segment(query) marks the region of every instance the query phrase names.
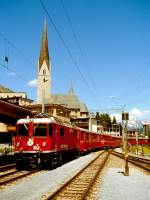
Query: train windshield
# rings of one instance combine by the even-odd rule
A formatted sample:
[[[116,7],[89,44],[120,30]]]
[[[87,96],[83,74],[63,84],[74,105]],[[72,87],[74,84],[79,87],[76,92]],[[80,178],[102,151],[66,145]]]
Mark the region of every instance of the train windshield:
[[[44,124],[38,123],[40,124],[35,124],[34,127],[34,131],[33,135],[36,136],[46,136],[47,125],[45,124]]]
[[[18,124],[18,135],[21,136],[28,136],[28,134],[29,124]]]

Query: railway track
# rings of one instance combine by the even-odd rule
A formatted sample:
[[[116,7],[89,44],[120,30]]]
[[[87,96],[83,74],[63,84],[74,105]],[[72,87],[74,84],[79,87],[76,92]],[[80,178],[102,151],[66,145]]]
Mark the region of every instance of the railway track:
[[[46,199],[47,200],[53,199],[54,200],[61,199],[65,200],[72,199],[78,200],[79,199],[81,200],[86,198],[89,192],[97,178],[104,166],[111,152],[112,151],[102,151],[95,159],[82,169],[74,176],[63,185],[55,192],[54,193],[49,195]]]
[[[11,169],[0,172],[0,180],[6,176],[13,174],[19,171],[14,168]]]
[[[16,164],[15,163],[13,164],[1,166],[0,167],[0,172],[8,170],[16,167]]]
[[[18,170],[16,170],[16,164],[11,164],[9,165],[5,165],[0,167],[0,180],[6,176],[16,173]]]
[[[38,169],[34,169],[36,170],[28,171],[20,171],[16,170],[16,171],[9,172],[6,174],[4,174],[0,175],[0,186],[7,184],[22,178],[32,174],[40,170]]]
[[[129,155],[128,157],[128,161],[133,164],[145,170],[150,172],[150,160],[137,157]],[[113,151],[112,154],[117,156],[121,158],[124,158],[124,154],[122,153],[117,152]]]

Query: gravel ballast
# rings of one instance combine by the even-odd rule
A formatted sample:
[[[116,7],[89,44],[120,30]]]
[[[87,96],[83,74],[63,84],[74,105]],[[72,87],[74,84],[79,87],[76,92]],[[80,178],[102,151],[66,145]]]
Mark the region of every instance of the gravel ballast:
[[[150,178],[149,173],[148,173],[141,169],[129,163],[129,176],[124,176],[123,172],[125,171],[125,165],[124,160],[120,160],[122,159],[116,157],[116,156],[111,155],[111,156],[105,168],[102,173],[102,179],[101,183],[99,187],[99,191],[97,191],[97,194],[96,199],[99,200],[148,200],[150,197]]]
[[[139,168],[138,168],[133,165],[129,165],[129,176],[123,176],[124,166],[124,161],[112,155],[105,167],[100,176],[100,181],[96,181],[99,183],[95,187],[95,198],[93,199],[100,200],[143,200],[148,200],[150,196],[150,179],[149,174]],[[80,170],[80,168],[85,166],[90,160],[98,155],[98,151],[85,156],[83,156],[64,165],[53,170],[47,171],[42,171],[38,173],[11,184],[11,185],[4,186],[0,188],[0,200],[40,200],[45,198],[48,194],[54,192],[62,184],[72,177],[76,172]]]
[[[85,156],[83,156],[64,165],[53,170],[40,172],[29,177],[27,177],[21,180],[6,186],[0,188],[0,200],[38,200],[44,197],[49,192],[53,192],[64,182],[72,177],[79,169],[87,164],[91,159],[96,157],[98,155],[98,151]]]

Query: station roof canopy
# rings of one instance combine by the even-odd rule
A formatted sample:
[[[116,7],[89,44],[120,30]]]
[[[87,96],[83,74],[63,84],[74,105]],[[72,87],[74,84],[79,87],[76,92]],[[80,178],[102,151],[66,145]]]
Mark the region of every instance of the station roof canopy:
[[[25,108],[21,106],[16,105],[5,101],[4,100],[0,100],[0,122],[9,123],[15,123],[18,119],[27,117],[28,116],[32,117],[33,116],[33,112],[32,111]]]

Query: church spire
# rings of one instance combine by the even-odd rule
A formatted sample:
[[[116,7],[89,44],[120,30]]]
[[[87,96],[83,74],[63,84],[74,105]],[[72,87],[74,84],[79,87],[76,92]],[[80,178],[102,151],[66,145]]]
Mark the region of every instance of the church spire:
[[[71,81],[69,91],[69,95],[74,95],[74,90],[72,82]]]
[[[48,44],[47,33],[46,18],[44,18],[44,29],[42,37],[42,44],[40,53],[39,62],[39,70],[40,70],[43,64],[44,60],[45,60],[46,63],[49,70],[49,57]]]
[[[37,100],[38,104],[42,104],[42,102],[49,102],[51,91],[51,64],[49,59],[48,42],[47,34],[46,19],[44,19],[44,28],[42,38],[42,42],[40,54],[39,58],[38,67],[38,79],[37,86],[38,84],[37,91]]]

